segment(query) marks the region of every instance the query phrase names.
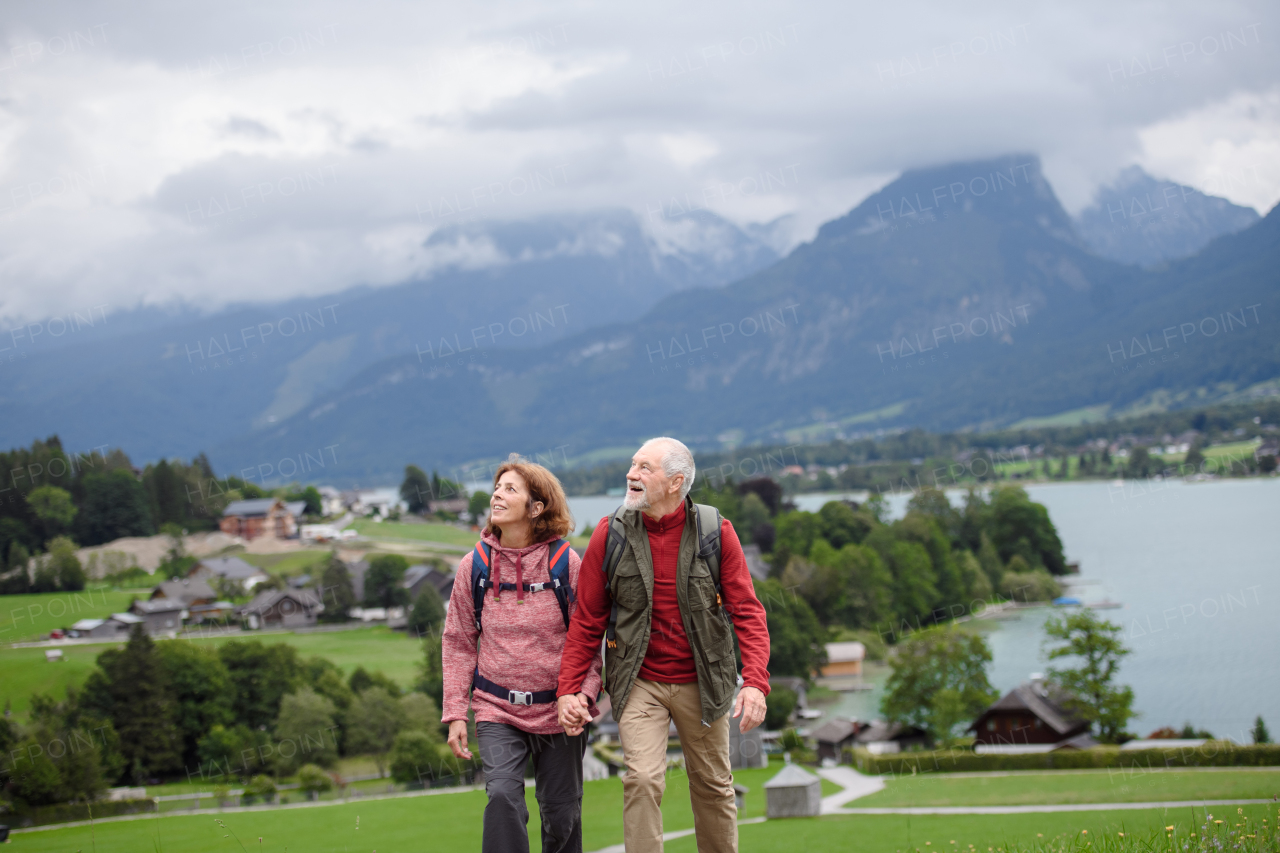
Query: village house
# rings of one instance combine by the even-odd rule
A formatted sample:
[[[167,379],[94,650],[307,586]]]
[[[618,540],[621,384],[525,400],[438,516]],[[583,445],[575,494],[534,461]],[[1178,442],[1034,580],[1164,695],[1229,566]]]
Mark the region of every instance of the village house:
[[[297,538],[299,522],[305,509],[305,501],[287,502],[277,498],[261,498],[246,500],[234,501],[227,506],[220,521],[220,529],[225,534],[250,540],[262,536],[271,536],[282,539]]]
[[[238,613],[244,620],[246,627],[253,629],[273,627],[302,627],[316,625],[318,613],[323,612],[324,606],[315,591],[306,589],[285,589],[281,590],[267,590],[260,593],[250,602],[239,609]]]
[[[151,593],[150,600],[165,599],[181,603],[186,607],[209,604],[215,601],[217,597],[216,593],[206,581],[200,578],[194,579],[189,578],[181,580],[163,581],[155,587]]]
[[[70,627],[68,635],[73,638],[113,639],[127,635],[133,625],[144,620],[131,613],[116,613],[107,618],[88,618],[79,620]]]
[[[166,598],[145,601],[137,600],[130,605],[130,612],[141,619],[147,633],[152,635],[175,634],[182,629],[187,607],[179,601]]]
[[[835,642],[826,644],[827,662],[822,668],[820,673],[822,677],[845,676],[861,676],[863,662],[866,655],[866,650],[863,643],[855,641],[848,642]]]
[[[830,759],[839,763],[843,754],[844,750],[852,748],[855,744],[857,735],[862,728],[857,721],[843,718],[835,718],[827,722],[811,733],[817,744],[817,754],[820,761]]]
[[[897,753],[917,749],[928,749],[931,745],[931,740],[927,732],[917,727],[896,723],[888,723],[880,721],[874,721],[859,731],[855,738],[856,745],[866,749],[873,754]]]
[[[443,571],[436,567],[423,564],[418,564],[409,567],[406,571],[401,585],[409,592],[410,602],[416,601],[424,586],[428,583],[435,588],[442,600],[447,605],[451,595],[454,581],[454,574]]]
[[[237,557],[231,556],[220,558],[206,558],[195,564],[188,573],[188,580],[201,580],[211,584],[213,578],[239,583],[247,591],[268,578],[267,572]],[[212,597],[208,600],[213,601]]]
[[[1038,677],[1020,685],[1007,693],[980,715],[969,728],[975,735],[974,750],[978,753],[1024,753],[1047,752],[1059,749],[1082,749],[1096,746],[1097,742],[1089,735],[1089,723],[1068,710],[1065,706],[1068,697],[1053,685]]]

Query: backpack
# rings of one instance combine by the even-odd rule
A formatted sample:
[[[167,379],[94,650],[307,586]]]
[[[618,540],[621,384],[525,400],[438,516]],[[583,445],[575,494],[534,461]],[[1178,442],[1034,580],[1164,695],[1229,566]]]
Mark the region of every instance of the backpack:
[[[570,621],[569,605],[575,598],[570,582],[569,561],[569,543],[561,538],[548,543],[550,580],[546,582],[521,584],[525,592],[553,591],[557,599],[567,631]],[[482,540],[473,548],[471,566],[471,586],[474,608],[474,623],[477,631],[482,631],[482,614],[486,590],[495,586],[490,579],[491,547]],[[503,582],[498,584],[495,596],[505,590],[515,591],[516,584]]]
[[[696,512],[695,527],[697,546],[697,556],[701,556],[708,564],[717,594],[717,605],[723,607],[720,577],[721,543],[721,519],[718,509],[710,505],[692,504]],[[627,546],[625,525],[618,516],[623,508],[619,507],[609,517],[608,537],[602,568],[605,574],[606,591],[611,589],[612,576]],[[606,643],[609,649],[616,649],[616,625],[618,617],[618,604],[613,601],[606,636]]]

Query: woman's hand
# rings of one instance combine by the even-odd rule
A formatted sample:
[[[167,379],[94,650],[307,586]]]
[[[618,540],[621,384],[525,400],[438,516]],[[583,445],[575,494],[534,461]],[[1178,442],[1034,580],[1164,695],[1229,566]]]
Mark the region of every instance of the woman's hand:
[[[473,757],[471,752],[467,748],[467,724],[465,720],[455,720],[450,722],[447,743],[456,757],[469,760]]]

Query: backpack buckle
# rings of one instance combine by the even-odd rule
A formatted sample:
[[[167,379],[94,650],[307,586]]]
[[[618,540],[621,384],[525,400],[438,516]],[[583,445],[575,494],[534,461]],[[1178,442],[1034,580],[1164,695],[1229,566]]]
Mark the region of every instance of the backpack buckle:
[[[532,705],[532,692],[528,692],[513,690],[508,690],[508,699],[511,704],[518,705]]]

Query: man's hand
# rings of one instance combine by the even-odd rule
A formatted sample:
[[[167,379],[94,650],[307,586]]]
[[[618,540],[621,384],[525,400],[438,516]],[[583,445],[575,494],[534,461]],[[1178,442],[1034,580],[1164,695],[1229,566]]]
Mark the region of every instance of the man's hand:
[[[558,722],[569,736],[576,736],[581,734],[585,725],[591,721],[591,717],[588,700],[584,693],[562,695],[557,699],[558,713]]]
[[[740,731],[744,733],[758,726],[764,721],[766,712],[766,701],[763,692],[757,688],[750,686],[744,686],[739,692],[732,714],[735,718],[741,716]]]
[[[447,742],[456,758],[471,760],[472,754],[467,748],[467,724],[465,720],[455,720],[450,722]]]

